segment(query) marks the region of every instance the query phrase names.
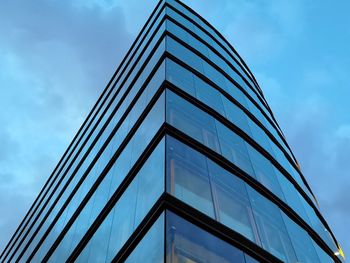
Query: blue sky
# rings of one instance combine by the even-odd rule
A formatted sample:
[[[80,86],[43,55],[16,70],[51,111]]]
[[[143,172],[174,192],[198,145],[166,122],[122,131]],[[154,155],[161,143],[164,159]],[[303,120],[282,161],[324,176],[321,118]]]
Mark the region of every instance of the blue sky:
[[[71,0],[37,0],[33,1],[17,0],[3,0],[0,9],[0,123],[0,205],[1,209],[0,224],[0,251],[4,247],[30,206],[110,78],[155,5],[157,1],[121,0]],[[218,29],[230,41],[245,60],[255,75],[301,166],[304,173],[320,203],[321,210],[347,255],[350,256],[350,190],[350,109],[349,105],[350,91],[349,83],[350,55],[349,45],[350,41],[350,2],[345,0],[334,2],[323,0],[188,0],[185,1]]]

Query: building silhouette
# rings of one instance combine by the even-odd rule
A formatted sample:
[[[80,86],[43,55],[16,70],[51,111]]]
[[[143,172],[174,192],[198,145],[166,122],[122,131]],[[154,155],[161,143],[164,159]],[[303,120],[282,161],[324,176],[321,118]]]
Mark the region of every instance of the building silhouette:
[[[342,251],[318,208],[317,202],[252,73],[238,54],[222,35],[192,10],[177,0],[160,1],[40,193],[0,257],[1,262],[65,262],[202,262],[342,262]]]

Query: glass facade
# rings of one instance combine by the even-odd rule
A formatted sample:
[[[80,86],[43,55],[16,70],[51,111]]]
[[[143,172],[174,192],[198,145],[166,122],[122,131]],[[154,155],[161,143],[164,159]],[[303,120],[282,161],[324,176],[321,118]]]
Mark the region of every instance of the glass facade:
[[[319,211],[314,197],[281,130],[278,125],[252,73],[231,45],[211,26],[192,10],[177,0],[165,0],[159,2],[125,57],[27,214],[0,256],[0,262],[186,262],[325,262],[341,262],[335,238]]]

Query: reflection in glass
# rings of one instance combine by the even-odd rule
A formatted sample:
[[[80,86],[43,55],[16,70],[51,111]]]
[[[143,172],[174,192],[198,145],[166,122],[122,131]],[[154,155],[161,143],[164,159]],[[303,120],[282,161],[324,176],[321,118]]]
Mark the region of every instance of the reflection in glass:
[[[216,122],[218,135],[222,152],[222,155],[240,168],[244,171],[250,175],[254,177],[254,174],[252,166],[247,150],[245,141],[235,133],[225,126],[217,121]]]
[[[125,263],[136,263],[140,262],[145,263],[159,263],[164,262],[164,246],[165,242],[164,237],[164,212],[157,220],[153,225],[134,250],[125,261]]]
[[[287,228],[289,234],[291,238],[291,240],[299,262],[308,263],[320,262],[310,237],[305,230],[301,229],[299,226],[283,213],[282,212],[283,219]]]
[[[208,166],[211,180],[212,180],[214,199],[217,203],[218,217],[218,221],[219,221],[243,235],[255,243],[257,242],[257,233],[246,189],[244,182],[228,172],[213,162],[208,159]]]
[[[209,179],[205,157],[192,149],[177,141],[167,136],[167,159],[168,167],[167,171],[169,180],[171,182],[170,189],[170,193],[185,202],[211,217],[214,218],[214,211]]]
[[[252,164],[254,169],[255,175],[257,180],[261,183],[268,189],[282,200],[285,200],[284,196],[282,192],[281,187],[278,180],[277,180],[273,164],[259,152],[247,143],[247,147],[251,161]]]
[[[243,252],[196,226],[190,223],[178,216],[168,211],[167,210],[166,229],[166,247],[167,253],[166,262],[169,263],[200,263],[204,262],[209,263],[245,263]]]
[[[216,131],[215,122],[213,118],[196,107],[173,93],[167,89],[166,93],[167,107],[167,122],[168,122],[178,129],[187,134],[208,147],[218,152],[219,152],[219,143],[217,138]]]
[[[118,201],[115,206],[97,230],[80,256],[77,261],[80,262],[109,262],[116,254],[137,227],[141,221],[157,200],[164,190],[164,141],[163,139],[150,156]]]
[[[281,212],[277,206],[267,199],[259,194],[252,188],[249,186],[247,186],[248,192],[252,206],[254,217],[257,225],[260,238],[261,239],[262,247],[280,259],[285,262],[296,262],[296,257],[285,226],[281,216]]]

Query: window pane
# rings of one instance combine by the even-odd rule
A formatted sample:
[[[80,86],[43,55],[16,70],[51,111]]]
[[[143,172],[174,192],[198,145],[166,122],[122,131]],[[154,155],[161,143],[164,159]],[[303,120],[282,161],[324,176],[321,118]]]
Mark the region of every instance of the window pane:
[[[217,128],[220,145],[222,151],[222,155],[240,168],[247,173],[252,176],[254,176],[253,170],[249,156],[247,151],[246,144],[242,138],[219,122],[215,122],[217,123]]]
[[[275,168],[276,169],[274,169],[283,192],[283,194],[285,197],[286,203],[303,219],[308,223],[310,224],[310,220],[307,215],[303,206],[300,200],[301,200],[298,193],[297,189],[294,186],[280,171]]]
[[[282,214],[282,215],[292,242],[293,246],[299,262],[308,263],[320,262],[317,254],[313,246],[311,239],[305,230],[304,230],[287,216],[283,213]]]
[[[189,71],[178,64],[167,58],[166,63],[166,76],[167,80],[176,86],[177,86],[188,93],[189,94],[193,96],[195,96],[194,80],[193,74]]]
[[[312,240],[312,242],[317,253],[321,263],[334,263],[334,260],[322,249],[315,243],[316,242]]]
[[[170,184],[170,189],[168,189],[173,195],[209,216],[215,219],[212,197],[207,169],[206,160],[204,156],[189,147],[170,137],[167,137],[167,172]]]
[[[191,65],[198,71],[202,73],[203,73],[203,60],[199,57],[186,48],[178,42],[170,37],[167,37],[166,45],[167,50],[175,56],[187,62]]]
[[[219,113],[223,116],[227,116],[226,115],[224,111],[223,104],[221,98],[220,93],[215,89],[199,78],[195,78],[195,85],[197,98]]]
[[[201,143],[214,150],[219,152],[219,145],[216,132],[215,122],[213,118],[204,112],[185,100],[176,95],[172,91],[167,90],[167,121],[175,127]]]
[[[162,140],[133,180],[117,202],[115,206],[97,230],[80,256],[77,261],[80,262],[99,262],[110,261],[118,252],[162,193],[164,190],[164,140]]]
[[[248,124],[248,118],[244,112],[237,106],[227,99],[226,97],[222,96],[223,103],[225,110],[228,121],[229,120],[234,124],[244,131],[246,133],[251,136],[251,132],[249,127]]]
[[[274,169],[274,167],[271,162],[267,159],[260,153],[258,151],[248,144],[247,145],[248,151],[250,156],[253,167],[255,173],[256,179],[277,196],[282,200],[285,200],[280,186],[275,174]]]
[[[190,223],[178,216],[172,213],[167,211],[166,216],[166,237],[167,259],[167,263],[190,263],[195,262],[218,263],[244,263],[244,255],[241,251],[198,227]]]
[[[157,220],[148,232],[143,238],[134,250],[125,261],[127,263],[136,263],[140,262],[147,263],[159,263],[164,262],[164,247],[165,243],[164,236],[165,235],[164,230],[164,212]]]
[[[245,257],[246,263],[259,263],[259,261],[246,254],[245,253]]]
[[[248,121],[250,129],[252,133],[253,139],[263,148],[272,156],[274,157],[274,153],[271,147],[272,142],[273,143],[264,131],[254,122],[250,119]]]
[[[262,196],[252,188],[248,186],[247,188],[251,203],[260,238],[261,239],[262,247],[280,259],[285,262],[296,262],[296,258],[285,226],[281,216],[281,213],[278,207]]]
[[[246,189],[244,182],[232,174],[222,168],[208,159],[208,165],[211,181],[212,179],[213,191],[215,195],[217,203],[218,216],[218,220],[227,226],[243,235],[252,241],[256,243],[257,235],[252,213]]]

